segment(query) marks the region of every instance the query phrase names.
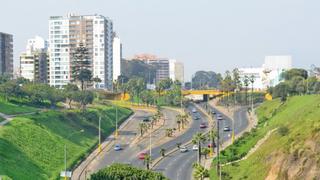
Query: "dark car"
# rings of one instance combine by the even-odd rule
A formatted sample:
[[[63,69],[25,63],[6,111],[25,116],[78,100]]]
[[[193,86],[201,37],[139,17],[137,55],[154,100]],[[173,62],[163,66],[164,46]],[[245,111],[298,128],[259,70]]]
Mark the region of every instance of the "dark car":
[[[200,128],[207,128],[207,124],[205,123],[201,123],[200,126]]]

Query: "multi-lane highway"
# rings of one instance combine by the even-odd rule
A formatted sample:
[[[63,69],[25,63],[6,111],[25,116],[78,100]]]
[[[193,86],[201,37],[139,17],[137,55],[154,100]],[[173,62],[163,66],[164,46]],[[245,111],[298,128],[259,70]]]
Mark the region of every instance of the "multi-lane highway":
[[[138,154],[143,151],[148,150],[149,146],[149,136],[137,141],[134,140],[139,136],[139,123],[145,118],[151,115],[149,112],[143,111],[137,111],[135,115],[126,126],[126,127],[119,131],[119,135],[118,139],[114,141],[112,147],[106,149],[89,164],[84,170],[77,174],[73,179],[86,179],[86,174],[90,174],[114,163],[123,163],[130,164],[137,167],[145,167],[142,160],[137,159]],[[187,180],[191,179],[192,173],[192,164],[197,161],[197,152],[192,150],[192,144],[190,144],[186,147],[190,150],[185,153],[177,151],[167,156],[154,166],[153,170],[161,172],[167,177],[172,180]],[[187,110],[192,115],[192,120],[189,128],[182,134],[164,143],[157,146],[152,145],[151,155],[151,159],[154,160],[160,157],[160,151],[163,147],[167,152],[176,149],[178,143],[184,144],[190,142],[193,136],[198,132],[206,132],[213,127],[209,127],[201,129],[199,124],[204,123],[209,124],[208,116],[202,113],[193,103],[188,105]],[[151,137],[153,145],[157,143],[165,136],[165,129],[176,127],[176,116],[179,112],[168,109],[164,109],[163,112],[165,116],[166,120],[165,126],[153,132]],[[241,132],[247,127],[248,123],[246,112],[246,108],[241,108],[234,113],[235,124],[235,135]],[[210,106],[210,108],[218,114],[222,114],[223,120],[219,122],[220,124],[219,134],[221,142],[228,141],[231,137],[231,131],[223,131],[223,128],[227,126],[232,128],[232,120],[220,112],[215,108]],[[123,150],[119,151],[115,151],[113,148],[114,144],[120,144]],[[195,120],[195,116],[199,116],[199,119]],[[197,109],[197,112],[193,112],[193,109]],[[199,106],[204,106],[200,102]]]
[[[123,163],[132,164],[133,166],[142,167],[144,162],[137,158],[138,153],[145,149],[149,147],[149,138],[147,137],[142,139],[138,141],[135,141],[139,135],[139,123],[152,114],[146,111],[138,110],[130,121],[124,128],[119,131],[119,137],[111,143],[112,146],[103,150],[98,156],[83,169],[77,168],[74,173],[72,179],[86,179],[87,175],[93,173],[103,168],[114,163]],[[164,118],[166,118],[165,124],[163,127],[156,130],[152,133],[152,138],[156,142],[161,138],[165,136],[165,128],[171,128],[176,127],[175,117],[179,113],[173,110],[167,109],[163,109]],[[115,151],[113,148],[115,144],[120,144],[123,149],[120,151]]]
[[[192,179],[192,166],[197,160],[197,151],[192,151],[192,143],[188,147],[189,151],[185,153],[181,153],[179,150],[174,153],[169,155],[160,162],[154,169],[155,170],[163,173],[167,177],[172,180],[187,180]],[[215,108],[210,106],[211,110],[215,111],[218,114],[222,114],[223,120],[219,122],[219,134],[221,138],[221,142],[227,142],[231,137],[231,131],[224,131],[223,128],[228,126],[228,127],[232,128],[232,120],[223,114]],[[234,113],[235,123],[235,135],[245,130],[248,124],[248,120],[246,114],[246,108],[241,108]],[[199,131],[199,127],[195,126],[191,126],[195,131],[192,135]],[[200,112],[201,119],[206,121],[206,116]],[[203,107],[203,103],[199,105]],[[195,119],[194,122],[198,122]]]

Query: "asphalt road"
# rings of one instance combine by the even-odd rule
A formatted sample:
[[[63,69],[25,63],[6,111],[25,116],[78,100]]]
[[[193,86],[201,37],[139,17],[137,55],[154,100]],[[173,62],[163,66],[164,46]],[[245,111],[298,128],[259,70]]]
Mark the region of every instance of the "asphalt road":
[[[176,152],[163,159],[154,169],[155,170],[163,173],[167,177],[172,180],[192,180],[192,166],[197,160],[197,151],[192,151],[192,144],[188,146],[189,151],[185,153],[181,153],[180,151],[176,151]],[[246,114],[246,108],[241,108],[236,111],[234,116],[235,122],[235,135],[243,131],[248,125],[248,120]],[[213,110],[218,114],[222,114],[223,120],[219,122],[219,134],[222,142],[228,141],[231,137],[231,131],[224,132],[223,128],[227,126],[232,128],[232,120],[223,114],[213,107],[209,106],[210,109]],[[201,119],[206,119],[206,116],[200,113],[201,115]],[[192,126],[193,129],[198,129],[199,131],[199,126]],[[190,140],[196,132],[192,132]],[[204,107],[204,104],[199,104],[199,105]]]
[[[188,146],[187,147],[189,151],[184,153],[177,151],[163,159],[155,168],[154,166],[154,170],[161,172],[167,177],[172,180],[187,180],[191,179],[192,167],[193,163],[196,162],[197,158],[197,153],[196,151],[192,151],[192,148],[193,144],[192,144]],[[176,142],[182,142],[182,144],[187,142],[191,140],[194,134],[195,134],[199,132],[205,133],[204,132],[208,131],[208,128],[204,129],[200,129],[200,124],[203,122],[209,123],[208,122],[207,116],[202,113],[199,109],[197,113],[192,113],[192,109],[196,107],[192,105],[191,104],[188,108],[188,109],[190,113],[191,111],[193,117],[194,117],[196,115],[200,115],[200,119],[195,121],[192,117],[193,121],[193,122],[189,130],[185,132],[185,134],[171,142],[170,141],[171,146],[177,147],[176,146]]]
[[[142,120],[151,115],[151,113],[146,111],[136,111],[136,113],[132,120],[128,123],[126,127],[119,131],[119,138],[115,140],[114,144],[120,144],[123,150],[119,151],[114,151],[113,147],[105,150],[94,160],[90,164],[82,174],[81,173],[80,179],[86,179],[86,174],[90,174],[96,172],[101,169],[105,167],[114,163],[123,163],[130,164],[135,166],[142,167],[144,162],[137,158],[138,153],[145,149],[149,147],[149,138],[145,138],[135,144],[132,143],[137,136],[139,136],[139,124]],[[156,141],[157,140],[165,135],[165,128],[172,127],[176,126],[175,118],[178,112],[164,108],[163,113],[166,119],[164,128],[157,130],[152,134],[152,138]]]

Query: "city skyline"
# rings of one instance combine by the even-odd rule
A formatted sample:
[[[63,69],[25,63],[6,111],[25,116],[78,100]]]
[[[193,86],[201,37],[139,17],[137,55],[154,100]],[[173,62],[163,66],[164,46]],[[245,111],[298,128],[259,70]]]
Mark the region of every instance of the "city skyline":
[[[247,1],[235,3],[203,1],[195,3],[178,1],[168,3],[163,1],[153,2],[144,1],[140,3],[135,3],[127,1],[117,2],[102,2],[92,1],[88,2],[75,0],[65,1],[49,1],[40,5],[36,0],[25,2],[19,2],[15,1],[3,2],[4,10],[0,12],[2,25],[1,31],[13,35],[14,39],[14,56],[15,64],[18,64],[19,54],[24,51],[25,44],[29,38],[38,35],[48,39],[48,20],[50,16],[65,15],[69,12],[75,12],[79,14],[100,14],[110,18],[114,21],[115,27],[123,44],[123,57],[131,57],[136,54],[143,53],[149,53],[164,57],[174,58],[185,63],[186,80],[190,79],[192,73],[198,70],[209,70],[220,72],[237,67],[254,67],[260,64],[266,55],[292,55],[294,66],[308,68],[312,64],[317,64],[320,54],[316,51],[319,46],[320,38],[316,33],[320,30],[320,26],[316,19],[318,14],[317,9],[320,3],[315,1],[301,2],[297,0],[291,1],[287,0],[279,2],[274,0],[261,2]],[[9,19],[4,15],[12,13],[12,9],[16,9]],[[36,9],[38,13],[28,13],[29,9]],[[17,2],[21,6],[16,6]]]

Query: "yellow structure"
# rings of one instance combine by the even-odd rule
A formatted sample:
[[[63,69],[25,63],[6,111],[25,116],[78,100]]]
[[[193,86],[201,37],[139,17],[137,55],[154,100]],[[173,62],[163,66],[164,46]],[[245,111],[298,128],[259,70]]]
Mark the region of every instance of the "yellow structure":
[[[225,93],[219,90],[183,90],[182,93],[184,95],[206,95],[204,94],[209,95],[221,95],[225,94]]]

